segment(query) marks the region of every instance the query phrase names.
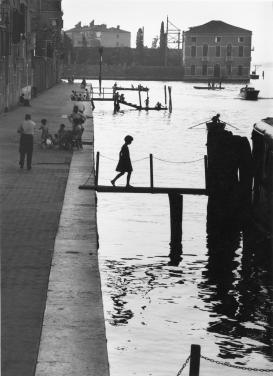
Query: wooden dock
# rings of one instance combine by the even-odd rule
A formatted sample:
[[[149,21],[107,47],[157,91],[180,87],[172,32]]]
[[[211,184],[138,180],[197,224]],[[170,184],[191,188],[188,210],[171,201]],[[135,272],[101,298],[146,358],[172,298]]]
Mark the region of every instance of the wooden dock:
[[[142,193],[151,194],[163,194],[194,195],[203,195],[208,196],[210,192],[206,189],[200,188],[182,188],[160,187],[129,187],[115,186],[93,185],[80,185],[78,189],[93,190],[98,192],[111,193],[125,193],[138,194]]]

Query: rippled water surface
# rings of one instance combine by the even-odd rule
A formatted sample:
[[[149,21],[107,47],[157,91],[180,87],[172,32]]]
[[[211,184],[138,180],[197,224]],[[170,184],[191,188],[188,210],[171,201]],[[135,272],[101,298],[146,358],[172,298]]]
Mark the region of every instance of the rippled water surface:
[[[270,344],[271,333],[270,266],[254,255],[252,259],[247,259],[242,250],[242,233],[228,231],[221,240],[206,236],[207,197],[184,195],[183,224],[183,252],[182,259],[178,266],[171,266],[169,255],[170,223],[168,195],[130,194],[114,194],[98,193],[98,208],[99,256],[111,376],[148,375],[160,376],[176,375],[189,354],[191,344],[200,344],[202,355],[218,361],[226,361],[233,365],[268,369],[273,368]],[[149,88],[150,105],[155,105],[158,100],[164,104],[164,84],[172,87],[173,112],[157,111],[138,111],[121,105],[121,112],[113,115],[113,102],[95,102],[96,108],[94,113],[95,131],[95,152],[100,151],[99,185],[108,185],[114,177],[119,151],[127,134],[133,135],[134,140],[129,149],[134,170],[131,179],[132,186],[150,186],[149,153],[154,155],[154,186],[204,188],[205,184],[203,157],[206,153],[206,131],[203,124],[193,129],[188,128],[210,118],[217,113],[221,113],[221,119],[239,129],[229,128],[234,134],[246,136],[250,139],[253,124],[263,118],[273,115],[273,72],[265,71],[265,80],[254,80],[248,85],[260,90],[260,99],[256,102],[237,99],[241,84],[224,84],[225,90],[210,92],[193,89],[193,83],[171,82],[140,82]],[[201,359],[201,375],[245,375],[249,372],[216,364]],[[138,92],[124,92],[126,100],[138,104]],[[103,87],[111,87],[114,81],[103,81]],[[222,264],[221,254],[224,250],[229,255]],[[127,87],[138,82],[118,82]],[[125,176],[115,184],[125,186]],[[142,101],[147,96],[143,92]],[[188,368],[183,373],[188,374]]]

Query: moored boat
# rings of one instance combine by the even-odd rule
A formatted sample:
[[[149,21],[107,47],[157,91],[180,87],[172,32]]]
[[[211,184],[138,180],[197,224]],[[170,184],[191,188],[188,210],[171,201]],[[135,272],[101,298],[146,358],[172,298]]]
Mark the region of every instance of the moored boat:
[[[200,89],[213,90],[217,90],[226,89],[223,87],[213,87],[205,86],[207,87],[203,86],[194,86],[195,89]]]
[[[247,100],[258,100],[258,95],[260,91],[258,90],[256,90],[252,87],[248,87],[246,84],[246,86],[240,89],[239,97],[240,97]]]

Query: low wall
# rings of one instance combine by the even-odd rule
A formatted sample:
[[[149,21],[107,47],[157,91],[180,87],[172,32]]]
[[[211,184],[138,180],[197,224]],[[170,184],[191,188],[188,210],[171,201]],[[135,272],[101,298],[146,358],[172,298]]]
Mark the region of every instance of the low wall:
[[[117,80],[121,79],[124,80],[140,80],[165,81],[183,81],[183,67],[159,67],[137,66],[125,66],[107,65],[103,65],[101,74],[103,80]],[[100,73],[100,69],[99,65],[64,65],[63,70],[63,74],[62,78],[66,78],[72,75],[77,79],[78,78],[80,79],[84,77],[87,79],[98,79]]]

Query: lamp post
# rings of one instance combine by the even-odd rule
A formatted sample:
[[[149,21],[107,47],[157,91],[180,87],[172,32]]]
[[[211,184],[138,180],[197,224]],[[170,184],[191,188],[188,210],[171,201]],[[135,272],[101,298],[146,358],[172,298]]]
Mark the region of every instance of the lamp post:
[[[102,58],[103,48],[101,47],[99,48],[100,58],[100,68],[99,83],[99,89],[101,95],[101,74]]]

